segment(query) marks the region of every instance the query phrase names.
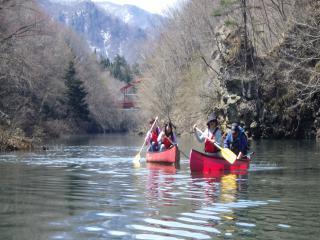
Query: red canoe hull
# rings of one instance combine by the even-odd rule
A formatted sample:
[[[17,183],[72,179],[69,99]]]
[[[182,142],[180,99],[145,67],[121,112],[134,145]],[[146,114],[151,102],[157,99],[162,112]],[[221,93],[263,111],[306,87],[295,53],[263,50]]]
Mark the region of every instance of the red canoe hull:
[[[180,157],[180,153],[177,147],[178,146],[173,146],[173,147],[167,150],[159,152],[147,152],[146,155],[146,161],[148,162],[167,163],[175,163],[179,161]]]
[[[232,164],[229,163],[229,162],[222,158],[218,156],[212,156],[192,149],[190,153],[190,168],[191,172],[211,173],[218,172],[243,172],[248,170],[250,164],[250,160],[248,159],[241,160],[237,160]]]

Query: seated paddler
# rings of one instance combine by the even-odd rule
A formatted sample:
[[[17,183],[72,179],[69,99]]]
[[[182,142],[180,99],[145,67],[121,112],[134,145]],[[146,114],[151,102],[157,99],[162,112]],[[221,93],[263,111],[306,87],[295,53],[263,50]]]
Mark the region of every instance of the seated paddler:
[[[152,152],[159,151],[160,147],[159,143],[158,142],[158,137],[161,131],[157,124],[156,120],[155,119],[151,119],[149,122],[150,126],[151,129],[148,132],[146,136],[145,143],[148,147],[148,151]]]
[[[207,153],[216,153],[220,150],[218,149],[220,148],[216,147],[215,143],[221,146],[222,142],[222,134],[220,129],[219,126],[218,120],[215,114],[216,113],[211,113],[208,118],[207,123],[206,122],[207,127],[204,132],[199,131],[196,124],[193,127],[194,132],[197,140],[201,143],[205,142],[204,143],[204,151]]]
[[[172,147],[172,146],[177,144],[177,138],[173,130],[173,125],[170,120],[169,122],[165,123],[163,129],[160,133],[158,138],[158,142],[160,145],[160,151],[163,151]]]
[[[237,155],[237,159],[241,159],[247,154],[248,148],[248,140],[243,128],[237,123],[233,123],[231,126],[231,130],[228,133],[224,141],[224,146],[225,148],[229,148],[231,150]]]

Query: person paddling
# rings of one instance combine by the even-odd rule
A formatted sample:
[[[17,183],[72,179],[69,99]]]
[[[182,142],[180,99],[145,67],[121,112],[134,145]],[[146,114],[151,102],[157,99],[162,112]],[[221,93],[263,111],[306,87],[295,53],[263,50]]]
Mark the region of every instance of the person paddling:
[[[209,117],[208,118],[207,125],[207,129],[203,132],[199,132],[201,131],[197,130],[197,126],[196,123],[193,127],[194,132],[197,139],[200,143],[204,143],[204,151],[208,153],[216,153],[220,150],[215,146],[214,142],[219,145],[223,144],[222,143],[222,137],[221,130],[219,129],[217,117],[216,117],[215,113],[211,113]]]
[[[228,133],[224,141],[224,147],[228,148],[234,152],[237,156],[237,159],[242,159],[242,157],[246,155],[248,150],[248,142],[247,137],[242,127],[240,127],[238,123],[233,123],[231,127],[231,129]]]
[[[155,119],[151,119],[149,122],[151,128],[148,132],[145,139],[145,143],[148,147],[148,151],[152,152],[159,151],[158,137],[161,131],[159,127],[158,127],[156,122],[154,125]]]
[[[166,123],[165,123],[163,131],[162,130],[158,137],[158,142],[160,145],[160,151],[162,151],[171,148],[172,146],[177,144],[177,139],[175,134],[173,131],[173,126],[171,122],[170,121]]]

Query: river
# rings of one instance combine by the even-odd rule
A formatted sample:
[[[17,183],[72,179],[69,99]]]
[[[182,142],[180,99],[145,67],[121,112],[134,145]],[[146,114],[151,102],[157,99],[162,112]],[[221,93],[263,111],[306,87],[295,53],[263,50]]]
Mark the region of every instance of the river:
[[[132,136],[108,135],[80,136],[62,139],[49,143],[47,151],[20,152],[4,153],[0,154],[0,239],[140,239],[163,240],[200,239],[259,239],[263,240],[278,239],[319,239],[320,231],[320,144],[313,141],[264,141],[252,142],[251,150],[256,153],[248,173],[244,175],[227,174],[221,176],[203,177],[191,175],[189,167],[189,160],[182,155],[179,167],[149,164],[145,163],[142,153],[141,165],[134,167],[132,161],[142,144],[142,139]],[[193,145],[199,147],[191,137],[180,142],[181,150],[187,155]]]

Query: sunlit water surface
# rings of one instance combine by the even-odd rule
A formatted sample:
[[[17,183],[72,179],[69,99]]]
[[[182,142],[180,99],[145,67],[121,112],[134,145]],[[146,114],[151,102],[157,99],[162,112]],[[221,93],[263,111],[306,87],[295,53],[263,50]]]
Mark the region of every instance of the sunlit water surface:
[[[229,174],[204,177],[190,173],[189,162],[183,155],[179,167],[149,164],[145,163],[144,153],[139,167],[132,165],[133,158],[141,148],[142,139],[131,136],[108,135],[110,136],[79,136],[73,139],[60,140],[49,144],[49,151],[4,153],[0,155],[0,239],[139,239],[162,240],[197,239],[319,239],[320,231],[320,145],[312,141],[267,141],[253,142],[252,149],[256,154],[248,173],[244,175]],[[186,139],[180,143],[181,150],[187,155],[191,147],[196,144],[194,140]]]

